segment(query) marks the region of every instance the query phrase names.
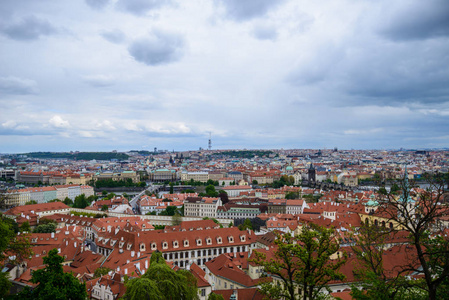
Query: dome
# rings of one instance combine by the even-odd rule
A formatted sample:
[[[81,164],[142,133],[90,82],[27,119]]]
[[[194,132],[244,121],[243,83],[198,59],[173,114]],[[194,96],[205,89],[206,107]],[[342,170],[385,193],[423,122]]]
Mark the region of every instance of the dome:
[[[286,169],[288,171],[293,171],[293,167],[291,166],[287,166]]]

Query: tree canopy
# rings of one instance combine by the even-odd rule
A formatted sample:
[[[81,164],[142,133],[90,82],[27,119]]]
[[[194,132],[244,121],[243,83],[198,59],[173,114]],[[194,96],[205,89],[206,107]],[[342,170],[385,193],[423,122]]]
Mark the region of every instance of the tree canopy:
[[[126,285],[127,289],[123,299],[130,300],[138,300],[143,299],[154,300],[172,300],[176,299],[183,300],[189,300],[198,299],[196,278],[188,271],[182,269],[175,271],[167,265],[160,252],[154,252],[152,255],[149,268],[142,277],[129,280]]]
[[[341,255],[336,259],[330,260],[331,256],[335,254],[339,251],[339,244],[333,237],[334,229],[321,227],[316,225],[311,224],[309,225],[303,225],[300,235],[293,236],[289,233],[282,235],[278,233],[275,242],[276,247],[273,258],[267,259],[266,254],[255,250],[255,258],[251,260],[258,265],[264,267],[264,271],[270,275],[280,279],[280,284],[272,282],[266,282],[261,285],[261,292],[271,299],[286,299],[293,300],[298,299],[311,300],[316,299],[321,296],[324,289],[327,289],[327,285],[331,280],[344,279],[344,275],[339,270],[346,260],[345,255]]]

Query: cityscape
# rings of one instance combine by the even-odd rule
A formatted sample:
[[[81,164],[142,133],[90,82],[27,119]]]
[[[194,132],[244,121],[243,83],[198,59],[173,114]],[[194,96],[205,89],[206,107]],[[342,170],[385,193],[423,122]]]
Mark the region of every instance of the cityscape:
[[[350,1],[346,0],[307,1],[303,0],[1,0],[0,13],[0,299],[103,300],[388,300],[449,299],[449,0]]]

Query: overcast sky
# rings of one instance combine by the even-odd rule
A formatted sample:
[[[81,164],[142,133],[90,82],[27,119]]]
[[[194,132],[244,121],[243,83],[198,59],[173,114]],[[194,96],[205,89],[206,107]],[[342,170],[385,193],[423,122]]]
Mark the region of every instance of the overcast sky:
[[[449,0],[323,0],[319,1],[281,0],[0,0],[0,152],[128,150],[166,149],[183,150],[206,148],[210,131],[213,149],[274,148],[317,148],[363,149],[449,147]]]

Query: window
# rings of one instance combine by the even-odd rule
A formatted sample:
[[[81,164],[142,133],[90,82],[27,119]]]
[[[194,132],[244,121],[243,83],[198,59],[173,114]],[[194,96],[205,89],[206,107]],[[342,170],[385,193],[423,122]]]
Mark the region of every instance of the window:
[[[188,240],[184,240],[184,247],[188,247],[189,245],[189,241]]]
[[[201,238],[200,240],[199,237],[196,241],[198,246],[201,246],[202,244]]]
[[[178,241],[174,241],[173,243],[173,247],[176,248],[178,248]]]
[[[232,243],[234,242],[234,240],[232,236],[229,236],[228,239],[229,242]]]
[[[220,244],[222,243],[222,238],[221,237],[217,237],[217,243]]]
[[[157,248],[157,246],[155,242],[154,241],[151,245],[151,249],[154,250],[158,249]]]
[[[163,249],[167,249],[168,247],[168,243],[167,242],[163,242],[162,245]]]
[[[205,289],[201,289],[201,296],[204,297],[206,296],[206,290]]]

